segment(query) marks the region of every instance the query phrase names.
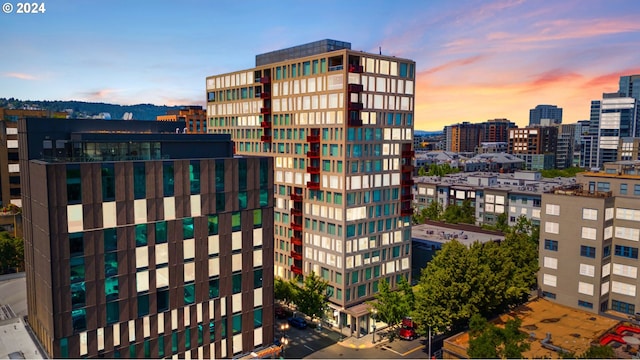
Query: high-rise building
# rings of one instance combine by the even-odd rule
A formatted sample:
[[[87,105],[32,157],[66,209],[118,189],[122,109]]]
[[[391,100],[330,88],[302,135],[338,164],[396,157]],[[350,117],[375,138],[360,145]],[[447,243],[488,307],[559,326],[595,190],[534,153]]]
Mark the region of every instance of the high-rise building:
[[[576,128],[579,127],[579,124],[558,124],[558,130],[556,152],[555,167],[559,169],[564,169],[572,166],[573,162],[575,145]]]
[[[516,128],[516,124],[507,119],[492,119],[481,123],[473,123],[465,122],[457,124],[445,126],[444,130],[447,146],[446,150],[456,152],[467,152],[472,153],[476,152],[481,143],[486,142],[508,142],[509,129]]]
[[[619,92],[625,97],[632,97],[639,101],[640,101],[640,75],[631,75],[629,76],[621,76],[619,82]]]
[[[559,108],[555,105],[537,105],[535,108],[530,110],[529,121],[529,126],[541,125],[546,126],[562,123],[562,115],[563,109]]]
[[[355,336],[371,330],[367,301],[377,293],[380,281],[385,280],[395,287],[400,277],[410,277],[412,193],[415,62],[411,60],[351,50],[349,43],[332,40],[324,40],[256,56],[256,68],[207,77],[207,130],[211,133],[231,133],[238,154],[272,156],[275,162],[275,271],[277,276],[285,279],[315,273],[329,282],[327,294],[329,300],[328,321],[336,322],[339,313],[340,326],[350,326]]]
[[[51,358],[113,357],[140,358],[229,358],[273,342],[273,160],[267,157],[234,157],[229,135],[175,134],[175,126],[186,124],[145,121],[29,119],[19,121],[20,160],[22,181],[28,321]]]
[[[640,171],[640,161],[625,161],[604,164],[604,172],[578,173],[575,185],[555,189],[542,195],[542,208],[539,251],[540,267],[538,283],[543,296],[564,305],[595,313],[602,313],[610,310],[634,316],[640,308],[640,300],[636,290],[640,284],[638,280],[638,241],[640,237],[640,180],[637,175]]]
[[[156,118],[157,121],[164,121],[173,122],[182,121],[186,123],[186,127],[182,129],[175,129],[178,131],[186,133],[199,133],[203,134],[207,133],[206,128],[206,111],[200,106],[186,106],[176,110],[169,110],[166,115],[158,115]]]
[[[534,127],[509,129],[509,153],[514,155],[524,160],[526,170],[543,170],[555,168],[555,155],[557,148],[558,128],[554,126],[538,126]]]
[[[507,119],[502,118],[500,119],[494,119],[488,120],[482,123],[481,137],[480,142],[508,142],[509,134],[509,129],[517,127],[515,123]]]

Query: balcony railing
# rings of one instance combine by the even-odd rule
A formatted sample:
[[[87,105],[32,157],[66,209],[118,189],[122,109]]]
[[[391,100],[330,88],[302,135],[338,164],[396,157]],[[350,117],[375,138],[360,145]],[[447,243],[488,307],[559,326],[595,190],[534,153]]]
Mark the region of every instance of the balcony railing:
[[[260,83],[265,84],[267,84],[271,82],[271,80],[270,76],[264,76],[260,78]]]
[[[318,158],[320,157],[320,153],[317,151],[308,151],[307,153],[307,157],[310,158]]]
[[[320,136],[318,135],[308,135],[307,138],[307,142],[311,143],[320,142]]]
[[[302,275],[303,274],[302,269],[303,268],[293,265],[291,267],[291,271],[296,274],[298,275]]]
[[[267,121],[262,121],[261,123],[261,127],[264,128],[271,128],[272,125],[271,122]]]
[[[349,65],[348,70],[349,72],[354,73],[362,73],[363,71],[363,67],[360,65]]]
[[[292,250],[291,253],[290,252],[292,258],[296,260],[302,260],[302,254],[296,252]]]
[[[308,181],[307,184],[307,188],[310,189],[314,190],[318,190],[320,189],[320,185],[319,182],[312,181]]]
[[[264,142],[271,142],[272,140],[272,136],[270,135],[262,135],[261,137],[261,141]]]
[[[302,210],[300,209],[295,208],[291,208],[290,211],[291,215],[296,216],[302,216]]]
[[[290,195],[290,199],[295,202],[302,202],[303,200],[303,196],[299,194],[295,194],[293,193],[291,194]]]
[[[308,166],[307,169],[307,173],[314,174],[319,174],[320,172],[320,168],[318,167]]]
[[[263,99],[269,99],[271,96],[270,92],[263,92],[261,93],[260,94],[260,98]]]
[[[270,114],[271,112],[271,108],[267,107],[263,107],[260,109],[260,113],[264,115],[266,114]]]
[[[293,245],[302,246],[302,239],[297,237],[291,237],[290,240]]]
[[[291,229],[293,229],[295,231],[302,231],[302,225],[300,224],[296,224],[298,223],[291,222],[290,225]]]
[[[359,84],[348,84],[348,91],[352,93],[359,93],[363,91],[363,85]]]
[[[415,156],[415,151],[411,150],[403,150],[401,154],[402,157],[405,158],[411,158]]]

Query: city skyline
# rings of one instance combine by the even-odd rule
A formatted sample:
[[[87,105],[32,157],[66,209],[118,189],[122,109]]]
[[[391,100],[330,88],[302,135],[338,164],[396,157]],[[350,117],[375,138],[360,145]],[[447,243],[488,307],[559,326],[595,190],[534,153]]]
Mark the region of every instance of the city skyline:
[[[159,105],[204,105],[206,101],[205,79],[207,75],[253,68],[255,55],[326,38],[350,42],[355,50],[416,60],[416,129],[433,131],[458,122],[480,122],[495,118],[507,118],[520,126],[526,126],[530,109],[539,104],[553,104],[564,109],[563,123],[570,123],[589,118],[590,100],[600,98],[603,92],[617,91],[619,76],[640,73],[640,64],[632,49],[639,45],[640,24],[634,17],[640,10],[640,2],[620,1],[567,1],[556,3],[549,1],[466,1],[452,2],[430,1],[373,1],[363,8],[356,2],[325,2],[322,7],[308,2],[282,1],[265,4],[192,1],[181,3],[158,1],[153,3],[48,1],[45,14],[1,14],[0,28],[5,36],[4,55],[0,60],[0,97],[34,100],[77,100],[124,104],[152,103]]]

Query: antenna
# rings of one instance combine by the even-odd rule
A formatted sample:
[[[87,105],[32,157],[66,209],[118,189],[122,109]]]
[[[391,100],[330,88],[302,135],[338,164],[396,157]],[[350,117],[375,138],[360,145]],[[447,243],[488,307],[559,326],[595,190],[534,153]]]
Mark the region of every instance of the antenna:
[[[379,55],[382,55],[381,46],[379,46]]]

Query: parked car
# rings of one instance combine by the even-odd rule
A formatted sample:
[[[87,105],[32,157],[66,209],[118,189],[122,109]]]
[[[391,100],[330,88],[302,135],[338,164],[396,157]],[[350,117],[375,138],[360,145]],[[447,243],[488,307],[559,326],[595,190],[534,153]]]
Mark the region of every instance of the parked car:
[[[307,323],[304,319],[296,317],[291,317],[287,320],[290,325],[299,329],[304,329],[308,327]]]
[[[417,326],[411,317],[406,317],[402,320],[401,327],[398,334],[401,339],[408,340],[412,340],[417,338],[418,336],[416,330]]]
[[[285,311],[282,307],[278,306],[276,306],[274,310],[274,311],[276,318],[280,319],[284,319],[287,318],[286,312]]]

